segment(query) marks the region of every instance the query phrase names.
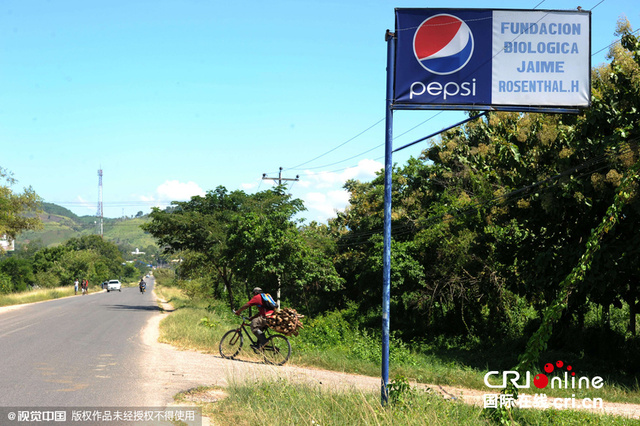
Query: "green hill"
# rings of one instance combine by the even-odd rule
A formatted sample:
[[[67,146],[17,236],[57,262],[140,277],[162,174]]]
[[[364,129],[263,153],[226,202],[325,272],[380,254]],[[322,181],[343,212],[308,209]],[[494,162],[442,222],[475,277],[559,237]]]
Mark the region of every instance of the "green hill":
[[[16,238],[16,249],[33,241],[39,242],[44,246],[56,246],[71,238],[100,233],[99,223],[100,219],[94,216],[78,216],[66,208],[50,203],[43,203],[40,218],[43,224],[43,229],[24,232]],[[122,246],[128,245],[134,248],[138,247],[141,251],[144,247],[155,246],[155,241],[151,236],[140,229],[140,225],[150,220],[147,215],[136,218],[121,218],[115,219],[105,218],[103,224],[104,238]]]

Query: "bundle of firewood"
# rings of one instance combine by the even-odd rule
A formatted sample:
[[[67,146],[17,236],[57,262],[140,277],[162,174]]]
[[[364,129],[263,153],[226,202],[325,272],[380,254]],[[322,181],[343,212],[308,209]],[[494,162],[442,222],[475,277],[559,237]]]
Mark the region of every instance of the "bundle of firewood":
[[[285,309],[277,310],[273,316],[267,318],[267,325],[274,330],[287,336],[293,335],[296,336],[299,334],[298,330],[304,327],[300,319],[304,317],[303,315],[297,313],[296,309],[288,308],[283,308]]]

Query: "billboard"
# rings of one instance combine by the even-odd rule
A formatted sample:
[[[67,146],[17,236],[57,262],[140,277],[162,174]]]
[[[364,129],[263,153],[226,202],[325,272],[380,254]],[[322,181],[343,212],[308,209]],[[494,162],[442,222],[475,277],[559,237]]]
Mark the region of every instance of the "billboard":
[[[590,33],[591,13],[586,11],[459,9],[396,9],[396,31],[397,43],[394,66],[395,70],[393,109],[493,109],[529,110],[533,108],[587,108],[590,104],[590,80],[591,56]]]

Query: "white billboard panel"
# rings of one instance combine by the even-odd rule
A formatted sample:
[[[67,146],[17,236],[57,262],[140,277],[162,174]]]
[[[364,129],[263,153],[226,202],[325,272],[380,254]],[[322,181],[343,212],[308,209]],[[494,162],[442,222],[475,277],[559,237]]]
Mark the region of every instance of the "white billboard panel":
[[[505,105],[588,106],[590,99],[590,35],[588,14],[547,11],[493,11],[493,34],[492,103]]]

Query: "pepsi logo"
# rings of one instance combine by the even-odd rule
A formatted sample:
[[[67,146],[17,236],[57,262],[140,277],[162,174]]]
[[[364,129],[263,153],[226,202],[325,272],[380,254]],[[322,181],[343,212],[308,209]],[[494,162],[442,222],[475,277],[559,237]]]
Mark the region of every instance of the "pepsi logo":
[[[423,68],[432,73],[440,75],[446,75],[454,73],[463,68],[469,61],[473,53],[474,47],[473,35],[469,27],[463,20],[448,14],[439,14],[426,19],[418,28],[414,36],[413,47],[416,58]]]

